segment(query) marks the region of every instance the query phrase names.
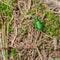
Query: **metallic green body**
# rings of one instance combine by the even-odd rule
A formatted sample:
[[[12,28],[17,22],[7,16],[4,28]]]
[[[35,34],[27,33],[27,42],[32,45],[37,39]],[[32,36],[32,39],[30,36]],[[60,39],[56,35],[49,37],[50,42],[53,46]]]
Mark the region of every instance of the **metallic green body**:
[[[43,25],[37,16],[35,16],[34,19],[34,24],[38,30],[43,30]]]

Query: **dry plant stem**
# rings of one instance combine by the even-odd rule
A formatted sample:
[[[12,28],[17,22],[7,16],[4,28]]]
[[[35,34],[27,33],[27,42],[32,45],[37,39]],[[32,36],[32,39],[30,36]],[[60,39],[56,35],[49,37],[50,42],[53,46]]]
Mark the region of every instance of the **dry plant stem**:
[[[31,0],[29,0],[28,5],[28,10],[30,10],[31,4]]]
[[[0,33],[0,49],[2,50],[3,45],[2,44],[1,32]],[[1,56],[3,56],[3,53],[2,55],[3,51],[1,51],[0,52],[1,52],[0,55]]]
[[[23,55],[19,52],[18,56],[19,54],[19,60],[21,60],[21,55]]]
[[[15,35],[13,40],[12,41],[11,46],[13,46],[15,40],[18,34],[17,33],[17,27],[15,27]]]
[[[54,50],[58,49],[57,48],[57,37],[54,37],[53,40]]]
[[[41,54],[37,46],[36,49],[38,53],[41,60],[43,60],[43,56]]]
[[[29,26],[28,35],[27,41],[28,40],[30,40],[32,43],[33,38],[32,40],[33,36],[32,31],[33,33],[32,28],[33,27]]]
[[[8,53],[7,46],[8,48],[7,42],[8,44],[6,37],[6,30],[5,32],[6,25],[6,21],[3,21],[2,24],[2,40],[3,50],[2,48],[3,54],[3,60],[8,60],[8,56],[7,58],[8,55]],[[5,49],[4,50],[4,48],[5,48]]]

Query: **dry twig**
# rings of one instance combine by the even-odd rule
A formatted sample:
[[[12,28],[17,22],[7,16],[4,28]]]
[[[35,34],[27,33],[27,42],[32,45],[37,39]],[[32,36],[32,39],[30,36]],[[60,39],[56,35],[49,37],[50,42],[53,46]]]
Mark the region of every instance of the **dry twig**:
[[[43,60],[43,56],[41,54],[37,46],[36,49],[38,53],[41,60]]]
[[[15,35],[13,40],[12,41],[11,46],[13,46],[15,40],[18,34],[17,31],[17,27],[15,27]]]

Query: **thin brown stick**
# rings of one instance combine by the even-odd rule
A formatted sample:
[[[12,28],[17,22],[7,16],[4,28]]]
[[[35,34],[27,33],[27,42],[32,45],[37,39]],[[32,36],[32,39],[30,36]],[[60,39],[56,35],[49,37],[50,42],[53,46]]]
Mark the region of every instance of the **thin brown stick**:
[[[28,5],[28,10],[30,10],[31,4],[31,0],[29,0]]]
[[[15,35],[13,40],[12,41],[11,46],[13,46],[15,40],[18,34],[17,33],[17,27],[15,27]]]
[[[2,42],[3,48],[7,48],[8,46],[7,45],[8,43],[6,37],[6,30],[5,32],[6,25],[6,21],[3,20],[2,23]],[[3,49],[3,60],[8,60],[8,56],[7,58],[8,54],[7,49]]]
[[[53,40],[54,50],[58,49],[57,48],[57,37],[54,37]]]
[[[43,56],[42,56],[40,51],[39,50],[37,46],[36,49],[38,53],[41,60],[43,60]]]

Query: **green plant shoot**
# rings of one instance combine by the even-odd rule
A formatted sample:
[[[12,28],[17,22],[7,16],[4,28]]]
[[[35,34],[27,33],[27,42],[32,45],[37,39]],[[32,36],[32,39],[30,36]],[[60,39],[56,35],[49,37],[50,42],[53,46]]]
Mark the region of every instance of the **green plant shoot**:
[[[43,30],[43,24],[42,23],[36,15],[34,18],[34,24],[38,30]]]

